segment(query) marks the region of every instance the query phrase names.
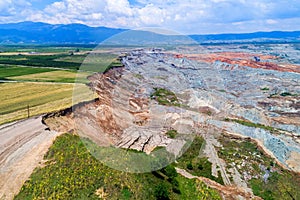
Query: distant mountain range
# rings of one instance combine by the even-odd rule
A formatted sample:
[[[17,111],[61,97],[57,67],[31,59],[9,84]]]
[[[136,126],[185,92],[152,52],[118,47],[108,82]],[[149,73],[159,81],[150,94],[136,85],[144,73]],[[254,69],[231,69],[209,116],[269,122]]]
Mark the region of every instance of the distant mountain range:
[[[174,43],[189,43],[191,39],[190,38],[200,43],[218,43],[253,42],[300,42],[300,31],[285,32],[281,31],[234,34],[220,34],[198,35],[191,35],[187,38],[186,36],[165,35],[144,31],[135,31],[125,32],[129,30],[103,27],[91,27],[80,24],[70,24],[66,25],[60,24],[55,25],[37,22],[22,22],[18,23],[0,24],[0,44],[98,44],[115,35],[120,33],[125,34],[120,37],[114,37],[118,39],[112,40],[111,38],[110,42],[116,44],[145,44],[153,42],[162,42],[167,44]],[[148,41],[150,37],[151,42]]]

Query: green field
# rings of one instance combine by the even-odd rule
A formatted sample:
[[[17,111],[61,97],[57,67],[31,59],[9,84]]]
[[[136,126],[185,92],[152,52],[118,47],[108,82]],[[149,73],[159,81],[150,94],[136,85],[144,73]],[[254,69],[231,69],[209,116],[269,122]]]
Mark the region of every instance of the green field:
[[[75,83],[73,82],[80,83],[88,83],[87,76],[88,76],[92,73],[83,72],[65,71],[61,70],[57,70],[55,71],[45,72],[32,74],[26,75],[9,77],[9,80],[23,81],[38,82],[48,82],[67,83]]]
[[[44,167],[40,167],[35,170],[28,181],[26,181],[20,192],[15,198],[24,200],[28,199],[123,199],[145,199],[149,200],[162,199],[181,199],[185,200],[196,199],[216,200],[221,199],[219,195],[215,190],[208,187],[199,180],[185,178],[178,174],[172,165],[158,171],[150,173],[128,173],[112,169],[102,164],[101,161],[95,159],[87,150],[84,144],[78,136],[66,134],[56,139],[56,140],[45,157],[46,163]]]
[[[50,53],[63,53],[71,51],[76,51],[77,48],[78,50],[79,48],[80,52],[89,51],[95,48],[95,45],[59,45],[61,46],[53,45],[7,45],[3,46],[0,46],[0,50],[3,52],[16,52],[20,53],[27,52],[31,52]]]
[[[98,50],[90,55],[88,53],[90,47],[78,47],[32,46],[6,46],[0,48],[0,80],[4,83],[0,83],[0,90],[1,94],[0,101],[0,124],[9,122],[27,117],[28,105],[30,109],[30,116],[37,115],[66,108],[72,106],[72,98],[76,99],[76,102],[90,100],[96,97],[84,84],[88,83],[87,77],[94,72],[102,72],[114,66],[122,66],[115,53],[107,53],[111,50]],[[73,94],[74,86],[75,82],[80,85],[76,89],[76,94]]]
[[[77,91],[76,95],[81,98],[73,96],[74,84],[64,84],[42,83],[27,83],[4,83],[0,84],[0,94],[1,92],[0,101],[0,124],[13,121],[15,120],[22,119],[27,117],[27,109],[29,105],[30,116],[32,116],[55,111],[63,109],[72,106],[72,99],[78,99],[75,103],[79,103],[79,101],[90,100],[95,97],[88,87],[82,84],[77,86],[76,85]]]
[[[19,65],[29,66],[42,67],[47,67],[58,68],[69,69],[78,70],[80,67],[81,63],[75,62],[58,61],[55,59],[57,59],[68,56],[68,54],[47,55],[25,55],[19,54],[21,55],[0,55],[0,64]],[[80,55],[81,58],[84,55]]]
[[[55,69],[46,68],[42,68],[26,67],[15,66],[5,65],[0,65],[0,80],[3,79],[1,80],[9,79],[9,77],[18,76],[26,75],[30,74],[34,74],[46,72],[55,71]]]

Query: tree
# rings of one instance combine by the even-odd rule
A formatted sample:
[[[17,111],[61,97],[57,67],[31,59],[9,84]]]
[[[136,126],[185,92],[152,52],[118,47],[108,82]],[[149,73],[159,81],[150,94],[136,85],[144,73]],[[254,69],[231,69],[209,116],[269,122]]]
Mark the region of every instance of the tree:
[[[167,176],[168,176],[168,178],[172,180],[173,179],[178,175],[178,174],[174,166],[170,165],[169,165],[163,169],[163,173]]]
[[[166,184],[162,183],[161,183],[155,188],[155,192],[154,193],[157,200],[169,200],[169,195],[168,186]]]
[[[192,170],[193,170],[193,166],[191,162],[190,161],[187,165],[187,169]]]

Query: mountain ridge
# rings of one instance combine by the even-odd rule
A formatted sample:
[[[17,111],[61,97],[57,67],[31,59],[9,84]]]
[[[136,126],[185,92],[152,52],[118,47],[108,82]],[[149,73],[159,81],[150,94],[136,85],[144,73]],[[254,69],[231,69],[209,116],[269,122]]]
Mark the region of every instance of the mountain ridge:
[[[127,29],[102,27],[92,27],[82,24],[74,23],[76,24],[49,24],[41,22],[34,22],[26,21],[24,22],[14,23],[0,24],[0,44],[75,44],[96,44],[102,42],[115,35],[124,32],[129,30]],[[189,35],[190,38],[200,43],[231,43],[247,41],[254,42],[300,42],[300,31],[273,31],[269,32],[239,33],[206,34],[195,34]],[[170,38],[180,36],[178,35],[171,35]],[[164,40],[166,35],[162,35]],[[153,33],[150,34],[153,38]],[[157,33],[156,37],[160,35]]]

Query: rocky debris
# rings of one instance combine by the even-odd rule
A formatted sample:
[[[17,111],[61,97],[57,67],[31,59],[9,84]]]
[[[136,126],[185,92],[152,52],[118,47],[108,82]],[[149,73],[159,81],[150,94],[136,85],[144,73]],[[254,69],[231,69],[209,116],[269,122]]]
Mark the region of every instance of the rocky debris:
[[[220,132],[225,131],[236,133],[259,140],[281,163],[285,165],[292,152],[300,152],[299,142],[299,113],[300,75],[297,67],[287,67],[287,59],[275,55],[262,53],[255,46],[242,53],[231,52],[223,53],[213,52],[209,49],[200,49],[203,54],[194,53],[177,56],[172,52],[158,51],[151,49],[139,49],[128,52],[122,59],[124,67],[111,69],[103,74],[98,73],[88,77],[91,82],[90,87],[99,95],[99,100],[90,105],[74,109],[74,115],[77,127],[90,130],[88,136],[96,139],[101,144],[107,143],[123,148],[131,148],[144,151],[148,153],[156,147],[161,146],[165,147],[173,153],[178,154],[175,146],[181,147],[184,143],[181,138],[169,139],[165,134],[167,130],[175,129],[181,134],[201,133],[204,126],[215,126]],[[173,92],[178,100],[178,105],[167,106],[161,105],[154,99],[150,98],[155,88],[162,88]],[[273,127],[281,130],[275,134],[265,129],[245,126],[240,124],[223,121],[227,117],[240,119],[254,123]],[[260,61],[255,60],[254,56],[259,57]]]
[[[220,128],[222,128],[229,132],[236,133],[240,134],[244,136],[259,140],[264,146],[266,148],[272,153],[272,156],[276,158],[279,162],[283,164],[287,167],[287,161],[290,157],[291,152],[296,152],[300,153],[300,146],[294,142],[293,144],[293,140],[289,142],[287,141],[286,136],[278,136],[274,135],[268,131],[266,130],[252,127],[244,126],[243,125],[229,122],[224,122],[213,120],[212,120],[208,122]]]
[[[218,177],[218,171],[222,172],[221,173],[222,178],[225,185],[231,185],[231,181],[230,181],[229,177],[226,172],[226,164],[223,160],[219,158],[217,152],[215,148],[215,146],[220,146],[220,144],[214,137],[212,133],[207,133],[209,134],[203,134],[203,136],[206,142],[205,145],[204,152],[208,158],[208,159],[212,164],[212,175],[216,177]],[[216,169],[218,168],[219,170]]]
[[[143,129],[136,127],[131,127],[125,130],[124,130],[123,134],[120,139],[119,143],[116,144],[117,146],[122,148],[133,149],[146,152],[148,154],[158,146],[165,147],[166,147],[173,141],[166,136],[167,135],[162,135],[160,130],[151,130],[143,128]]]
[[[215,182],[215,181],[212,180],[204,177],[200,177],[194,176],[186,171],[182,169],[176,168],[176,171],[183,176],[190,179],[196,178],[203,182],[210,187],[215,189],[219,191],[223,198],[224,199],[234,199],[232,200],[241,199],[261,199],[260,197],[254,196],[252,192],[245,191],[243,188],[240,188],[236,186],[225,186]]]
[[[289,167],[295,171],[299,172],[300,170],[300,165],[299,167],[300,159],[300,153],[298,152],[291,152],[290,156],[287,160],[286,162]]]

